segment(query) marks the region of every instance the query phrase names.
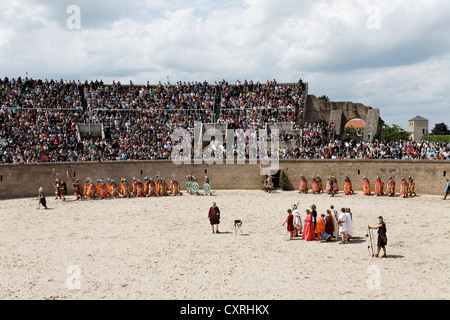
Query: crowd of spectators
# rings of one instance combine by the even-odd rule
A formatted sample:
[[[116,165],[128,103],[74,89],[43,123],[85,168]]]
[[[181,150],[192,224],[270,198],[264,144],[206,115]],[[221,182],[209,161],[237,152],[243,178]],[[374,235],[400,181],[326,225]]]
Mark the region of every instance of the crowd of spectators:
[[[392,143],[355,141],[343,142],[329,134],[329,128],[323,124],[305,124],[299,127],[303,113],[306,84],[300,81],[294,84],[278,84],[275,80],[264,83],[247,81],[228,84],[225,80],[211,84],[204,82],[178,82],[172,85],[168,81],[164,84],[136,86],[131,82],[123,86],[119,81],[106,86],[101,80],[88,82],[56,80],[10,79],[0,79],[0,163],[17,163],[146,160],[170,159],[174,142],[170,138],[175,129],[186,129],[193,135],[195,122],[212,123],[226,123],[230,129],[263,129],[267,123],[290,123],[295,131],[281,134],[279,140],[292,143],[289,148],[284,147],[279,150],[280,158],[290,159],[450,159],[450,145],[445,143],[413,142],[398,142]],[[103,124],[104,137],[81,137],[77,129],[77,124]]]
[[[256,130],[264,128],[267,123],[289,123],[296,124],[298,119],[302,117],[305,97],[306,84],[301,80],[296,84],[291,84],[287,85],[279,84],[275,80],[266,82],[265,84],[249,82],[245,79],[244,83],[236,82],[235,86],[229,86],[224,82],[225,86],[222,89],[223,98],[220,105],[220,115],[217,122],[228,124],[229,128],[234,129],[239,128]]]
[[[376,140],[371,143],[362,140],[345,142],[338,140],[334,140],[327,143],[323,143],[316,145],[309,144],[292,148],[280,150],[280,158],[285,159],[365,159],[424,160],[450,160],[450,144],[445,142],[437,143],[422,141],[402,141],[386,143]]]

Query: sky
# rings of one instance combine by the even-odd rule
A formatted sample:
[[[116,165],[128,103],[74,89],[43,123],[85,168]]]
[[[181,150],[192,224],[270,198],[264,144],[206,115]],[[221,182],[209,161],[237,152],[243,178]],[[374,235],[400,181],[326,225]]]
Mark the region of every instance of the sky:
[[[233,83],[237,80],[296,82],[301,78],[309,83],[309,93],[317,96],[326,95],[333,101],[350,101],[381,109],[381,117],[388,124],[397,124],[407,129],[409,119],[419,115],[430,120],[430,131],[436,122],[450,124],[450,92],[449,88],[450,60],[450,1],[446,0],[321,0],[187,0],[13,0],[0,2],[0,77],[16,78],[27,74],[34,79],[99,80],[110,84],[113,80],[127,83],[131,80],[136,84],[185,81],[226,81]]]

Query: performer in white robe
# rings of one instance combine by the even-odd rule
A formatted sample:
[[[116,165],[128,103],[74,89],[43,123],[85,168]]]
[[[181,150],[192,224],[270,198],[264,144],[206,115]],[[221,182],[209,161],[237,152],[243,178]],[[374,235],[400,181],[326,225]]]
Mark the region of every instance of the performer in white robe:
[[[340,244],[344,244],[348,242],[347,235],[347,230],[348,232],[347,225],[347,214],[346,216],[345,212],[341,212],[338,219],[339,228],[339,232],[341,235],[341,240]]]
[[[302,233],[302,220],[300,214],[298,210],[297,205],[293,205],[292,207],[293,221],[294,227],[296,231],[296,236],[297,236]]]
[[[349,240],[352,236],[353,238],[353,222],[352,215],[349,208],[346,209],[347,223],[347,233],[349,237],[348,238]]]

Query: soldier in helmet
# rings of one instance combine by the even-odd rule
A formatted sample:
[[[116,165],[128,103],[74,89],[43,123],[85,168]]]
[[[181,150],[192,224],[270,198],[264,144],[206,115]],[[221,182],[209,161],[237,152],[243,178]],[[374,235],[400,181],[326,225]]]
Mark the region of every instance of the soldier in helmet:
[[[344,181],[344,194],[346,195],[350,195],[354,193],[352,186],[352,182],[349,176],[347,175],[346,174]]]
[[[194,175],[192,178],[191,190],[191,194],[195,195],[199,195],[198,188],[199,190],[199,187],[197,179]]]
[[[318,184],[320,194],[321,193],[323,193],[323,184],[322,179],[318,176],[320,175],[316,175],[316,180]]]
[[[210,180],[209,180],[208,176],[205,176],[205,181],[203,187],[205,194],[206,195],[212,195],[211,188]]]
[[[53,187],[55,192],[55,199],[61,198],[60,189],[61,180],[60,180],[58,176],[57,179],[56,177],[53,183]]]
[[[411,176],[409,176],[408,181],[408,192],[409,196],[414,197],[418,195],[415,192],[415,185],[414,181]]]
[[[362,184],[363,188],[363,192],[365,196],[370,196],[371,194],[370,186],[370,182],[368,178],[365,175],[363,178],[363,182]]]
[[[301,174],[299,186],[299,192],[302,193],[306,194],[308,192],[307,181],[304,175],[302,174]]]
[[[389,196],[389,197],[393,197],[395,194],[395,181],[391,175],[388,179],[386,191],[386,194],[390,195]]]
[[[402,182],[400,184],[400,194],[401,194],[403,198],[407,198],[408,196],[408,184],[405,179],[406,178],[402,177]]]
[[[70,176],[68,171],[66,171],[66,176],[70,179],[72,180],[72,184],[74,192],[75,198],[76,196],[76,201],[81,199],[82,197],[82,190],[80,182],[78,178],[75,179],[71,177]]]
[[[379,176],[376,177],[375,186],[375,194],[378,196],[380,196],[384,194],[384,193],[383,189],[384,185],[381,180]]]

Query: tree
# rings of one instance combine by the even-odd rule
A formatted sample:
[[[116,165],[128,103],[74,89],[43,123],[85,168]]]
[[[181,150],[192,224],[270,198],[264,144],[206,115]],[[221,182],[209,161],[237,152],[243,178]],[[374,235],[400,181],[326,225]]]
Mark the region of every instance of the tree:
[[[431,133],[433,135],[450,135],[450,131],[448,127],[445,123],[440,123],[436,124]]]
[[[289,180],[285,171],[283,170],[281,170],[279,180],[280,187],[283,191],[287,191],[291,190],[291,188]]]
[[[382,139],[386,142],[396,142],[402,140],[402,141],[406,141],[410,140],[410,134],[402,128],[400,126],[393,124],[395,125],[390,126],[386,124],[384,126],[383,124],[382,135]]]
[[[318,100],[330,101],[330,98],[328,96],[324,95],[319,97],[318,96]]]

